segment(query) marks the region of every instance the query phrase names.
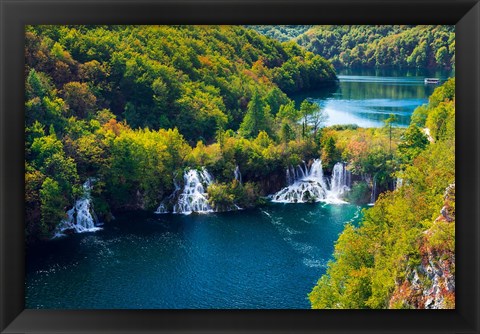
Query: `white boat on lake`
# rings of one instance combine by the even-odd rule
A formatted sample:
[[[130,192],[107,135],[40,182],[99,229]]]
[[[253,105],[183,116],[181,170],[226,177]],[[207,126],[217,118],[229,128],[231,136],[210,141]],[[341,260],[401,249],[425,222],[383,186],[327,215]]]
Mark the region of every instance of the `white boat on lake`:
[[[440,81],[440,79],[438,78],[425,78],[424,81],[425,84],[438,84]]]

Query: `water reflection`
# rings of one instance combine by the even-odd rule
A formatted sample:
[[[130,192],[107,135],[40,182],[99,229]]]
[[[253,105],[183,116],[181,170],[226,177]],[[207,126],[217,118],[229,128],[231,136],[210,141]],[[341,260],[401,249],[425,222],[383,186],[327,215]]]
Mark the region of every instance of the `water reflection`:
[[[424,77],[433,77],[440,78],[440,84],[455,75],[453,72],[441,71],[419,71],[411,70],[407,71],[387,69],[364,70],[343,70],[338,72],[339,86],[298,94],[294,98],[299,105],[303,99],[307,99],[320,105],[329,114],[327,125],[344,124],[356,124],[362,127],[381,127],[390,114],[396,115],[398,120],[394,125],[404,127],[409,125],[411,115],[416,107],[428,102],[428,98],[438,85],[424,85]]]

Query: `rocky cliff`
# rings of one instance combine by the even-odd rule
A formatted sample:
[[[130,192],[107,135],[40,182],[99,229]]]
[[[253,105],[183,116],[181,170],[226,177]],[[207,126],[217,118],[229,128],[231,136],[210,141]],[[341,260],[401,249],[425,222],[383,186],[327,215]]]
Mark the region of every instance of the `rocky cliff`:
[[[389,303],[390,308],[440,309],[451,308],[455,308],[455,184],[451,184],[446,189],[444,197],[444,205],[440,211],[440,215],[435,220],[429,229],[424,231],[419,243],[420,251],[420,255],[419,264],[409,266],[405,278],[396,282],[396,287]]]

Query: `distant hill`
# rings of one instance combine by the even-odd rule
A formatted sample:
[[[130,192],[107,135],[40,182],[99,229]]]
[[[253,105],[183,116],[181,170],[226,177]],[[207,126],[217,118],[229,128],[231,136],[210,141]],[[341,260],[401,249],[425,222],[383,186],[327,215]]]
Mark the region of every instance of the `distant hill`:
[[[315,26],[294,39],[297,43],[305,48],[330,60],[336,68],[349,67],[392,67],[415,68],[442,68],[449,69],[454,68],[455,58],[455,33],[454,26],[408,26],[392,25],[388,26],[356,25],[343,25],[331,26]]]
[[[275,39],[282,42],[288,41],[295,38],[304,33],[309,29],[313,27],[312,25],[254,25],[247,27],[255,30],[264,35]]]

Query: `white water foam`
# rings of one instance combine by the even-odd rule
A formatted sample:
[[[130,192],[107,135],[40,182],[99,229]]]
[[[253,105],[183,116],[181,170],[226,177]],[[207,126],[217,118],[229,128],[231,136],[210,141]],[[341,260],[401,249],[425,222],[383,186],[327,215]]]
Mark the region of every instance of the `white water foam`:
[[[208,202],[208,196],[206,191],[207,187],[214,181],[212,177],[204,167],[201,171],[191,169],[184,172],[184,188],[173,208],[173,213],[178,214],[190,214],[194,212],[199,213],[204,213],[213,212],[213,209]]]
[[[326,261],[322,260],[313,259],[309,258],[304,258],[303,261],[302,261],[305,266],[313,268],[326,268],[327,266],[327,265]]]
[[[73,207],[67,211],[67,217],[58,227],[53,238],[64,236],[66,231],[72,231],[76,233],[93,232],[103,229],[97,226],[98,220],[94,212],[90,194],[93,187],[93,183],[95,179],[89,177],[83,185],[84,193],[82,198],[78,199]]]
[[[331,186],[328,185],[328,180],[324,177],[323,172],[322,164],[320,159],[315,159],[309,169],[304,162],[302,166],[298,166],[295,168],[291,166],[286,170],[286,178],[289,185],[278,192],[270,196],[272,202],[287,203],[324,202],[334,204],[342,204],[347,203],[340,198],[349,190],[350,180],[350,172],[346,170],[345,164],[340,162],[335,164],[330,182]]]

